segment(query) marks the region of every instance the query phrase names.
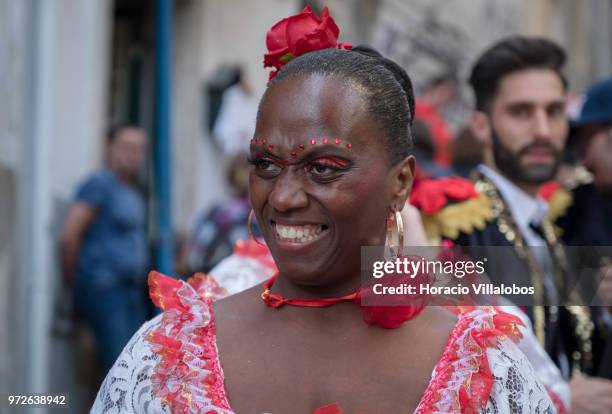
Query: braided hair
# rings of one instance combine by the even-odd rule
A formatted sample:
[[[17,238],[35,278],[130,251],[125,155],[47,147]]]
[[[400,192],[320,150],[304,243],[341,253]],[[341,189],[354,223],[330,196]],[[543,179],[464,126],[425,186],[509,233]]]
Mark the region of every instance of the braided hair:
[[[307,53],[292,60],[271,80],[269,87],[293,76],[318,74],[337,76],[343,79],[355,82],[367,91],[365,97],[368,111],[384,130],[386,137],[386,146],[391,164],[394,165],[408,156],[412,153],[413,143],[410,127],[414,118],[414,95],[411,80],[405,71],[393,61],[384,57],[374,49],[363,46],[358,46],[349,51],[336,49],[326,49]]]

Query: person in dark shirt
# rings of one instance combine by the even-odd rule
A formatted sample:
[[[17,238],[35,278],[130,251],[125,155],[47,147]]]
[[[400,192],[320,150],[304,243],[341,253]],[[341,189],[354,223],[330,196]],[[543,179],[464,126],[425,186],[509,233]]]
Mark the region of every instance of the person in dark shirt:
[[[596,323],[596,316],[583,300],[567,300],[576,284],[576,274],[571,266],[565,247],[556,234],[551,218],[552,209],[540,192],[557,174],[569,129],[565,109],[567,85],[563,72],[566,55],[562,48],[547,39],[515,36],[502,40],[485,51],[473,65],[470,80],[475,96],[476,110],[472,117],[472,131],[483,149],[483,162],[473,174],[473,181],[457,178],[425,181],[415,184],[410,201],[422,211],[424,225],[431,239],[462,247],[473,256],[487,259],[487,273],[493,283],[534,288],[533,295],[505,295],[508,300],[521,307],[532,323],[536,337],[566,379],[570,380],[572,412],[610,412],[612,408],[612,382],[598,378],[598,365],[602,358],[601,346],[605,328]]]
[[[587,92],[579,117],[572,122],[574,132],[571,140],[579,155],[580,162],[592,175],[592,180],[580,183],[573,190],[573,202],[565,215],[559,219],[558,223],[563,230],[563,238],[566,243],[572,245],[585,245],[612,246],[612,78],[592,86]]]
[[[207,273],[224,259],[232,254],[235,244],[240,240],[245,240],[249,238],[248,219],[251,208],[248,198],[248,183],[250,168],[246,153],[238,153],[228,159],[227,168],[227,179],[233,193],[229,198],[213,206],[198,217],[193,231],[185,247],[182,252],[180,261],[183,273],[189,275],[195,272],[202,272]],[[260,236],[259,230],[254,222],[252,229],[254,236]]]
[[[572,203],[565,214],[558,219],[556,224],[562,229],[562,236],[566,244],[576,246],[588,253],[584,256],[591,259],[593,269],[598,269],[594,275],[598,297],[602,306],[594,307],[595,322],[604,327],[607,335],[601,342],[604,347],[597,375],[612,380],[612,341],[608,340],[612,326],[612,318],[610,310],[612,303],[612,140],[612,77],[592,86],[586,93],[578,118],[572,121],[573,130],[571,143],[582,167],[586,168],[591,175],[588,179],[577,180],[571,191]]]
[[[80,185],[64,222],[60,242],[63,271],[66,282],[73,285],[79,313],[93,331],[98,352],[104,372],[108,370],[131,336],[146,319],[145,281],[147,261],[146,212],[144,199],[133,185],[145,160],[146,148],[146,136],[143,130],[135,126],[123,125],[111,129],[107,135],[105,167],[93,174]]]

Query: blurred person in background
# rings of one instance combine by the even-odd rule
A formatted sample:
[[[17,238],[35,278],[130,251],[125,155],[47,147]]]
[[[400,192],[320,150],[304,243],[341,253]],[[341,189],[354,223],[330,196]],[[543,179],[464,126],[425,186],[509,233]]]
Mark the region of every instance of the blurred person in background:
[[[470,80],[476,99],[476,107],[472,119],[472,130],[483,151],[483,161],[473,176],[474,181],[456,178],[451,184],[441,180],[422,183],[413,191],[412,201],[420,209],[430,237],[447,240],[481,257],[487,257],[487,272],[493,283],[536,288],[533,296],[507,296],[509,300],[522,307],[530,321],[537,339],[557,366],[566,381],[573,375],[571,386],[571,403],[576,412],[612,412],[612,389],[608,383],[582,375],[595,373],[601,355],[594,350],[595,327],[589,306],[566,306],[565,298],[573,285],[570,280],[574,275],[568,265],[568,258],[549,218],[549,206],[539,192],[543,185],[554,178],[560,165],[568,131],[568,120],[565,114],[566,81],[562,71],[567,55],[558,45],[548,39],[519,36],[514,36],[502,40],[486,50],[478,59],[472,69]],[[569,409],[569,395],[559,391],[568,388],[556,381],[560,388],[553,390],[564,403],[560,410]],[[505,250],[496,255],[496,246],[506,246]],[[431,201],[439,198],[443,201],[432,207]]]
[[[243,240],[249,238],[248,218],[251,208],[248,198],[248,180],[250,169],[246,153],[239,153],[229,158],[227,165],[227,180],[232,190],[233,194],[230,198],[214,206],[198,218],[193,232],[181,255],[185,274],[191,274],[195,272],[203,272],[207,273],[216,265],[233,252],[235,243],[239,240]],[[257,228],[253,230],[258,235]]]
[[[436,151],[436,144],[433,139],[428,125],[422,119],[415,119],[412,129],[412,133],[414,142],[414,154],[417,161],[416,179],[427,178],[435,178],[450,175],[451,171],[449,169],[442,166],[435,161]]]
[[[451,159],[450,152],[450,146],[452,138],[452,134],[451,130],[443,116],[443,112],[457,95],[457,80],[452,76],[447,74],[433,78],[427,83],[422,92],[416,99],[416,119],[425,123],[429,129],[434,141],[436,151],[435,160],[441,167],[449,168]]]
[[[227,156],[231,156],[248,151],[249,142],[253,135],[255,128],[255,120],[257,113],[258,98],[252,90],[245,77],[242,68],[238,67],[233,69],[235,72],[235,83],[224,91],[218,115],[213,128],[213,135],[222,149],[223,153]]]
[[[567,244],[585,246],[589,245],[612,246],[612,77],[593,86],[587,91],[583,105],[576,119],[572,121],[573,132],[570,144],[577,149],[579,164],[585,167],[591,175],[586,179],[577,179],[572,190],[572,204],[565,215],[559,219],[558,223],[563,230],[563,237]]]
[[[592,307],[597,325],[606,327],[605,338],[597,343],[604,348],[602,357],[596,375],[612,380],[612,341],[606,340],[612,328],[612,317],[610,311],[612,304],[612,262],[611,258],[612,234],[612,77],[592,86],[585,94],[582,106],[578,110],[575,118],[572,122],[572,130],[571,143],[577,155],[578,165],[588,171],[578,168],[573,171],[573,176],[565,183],[570,190],[571,204],[564,214],[555,223],[562,229],[562,237],[567,244],[577,246],[604,246],[603,249],[589,249],[591,253],[588,257],[592,260],[592,268],[596,269],[601,266],[594,278],[598,286],[598,292],[602,307]]]
[[[102,369],[107,372],[131,336],[147,318],[147,303],[145,295],[145,281],[147,262],[146,211],[144,199],[134,185],[146,159],[147,137],[145,131],[135,125],[122,124],[110,128],[106,136],[105,166],[83,182],[78,189],[64,221],[60,238],[61,257],[64,277],[67,283],[73,285],[78,312],[93,332]]]
[[[453,140],[451,146],[452,172],[458,175],[467,178],[476,167],[483,162],[482,154],[483,150],[481,142],[477,140],[469,126],[466,126],[459,131]]]
[[[476,109],[472,121],[472,131],[483,146],[484,163],[478,168],[477,180],[494,204],[498,204],[494,217],[483,230],[477,230],[459,239],[461,243],[476,245],[511,245],[516,252],[514,260],[503,259],[499,266],[507,271],[500,273],[503,282],[537,287],[533,306],[523,306],[532,323],[537,337],[565,378],[571,379],[571,411],[576,413],[593,412],[612,412],[612,383],[590,377],[597,372],[601,354],[596,344],[602,327],[593,323],[593,315],[589,306],[570,306],[565,299],[573,287],[572,274],[562,242],[556,235],[550,219],[550,208],[541,195],[543,185],[554,178],[559,169],[568,135],[568,120],[565,113],[567,82],[562,72],[566,59],[565,51],[548,39],[516,36],[502,41],[485,52],[473,67],[470,82],[476,97]]]

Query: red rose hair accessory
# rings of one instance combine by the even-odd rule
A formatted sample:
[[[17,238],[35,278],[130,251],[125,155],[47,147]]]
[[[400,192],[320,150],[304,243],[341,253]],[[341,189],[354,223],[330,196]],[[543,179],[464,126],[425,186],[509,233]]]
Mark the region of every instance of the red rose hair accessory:
[[[323,10],[319,18],[307,5],[301,13],[283,19],[277,23],[267,32],[266,43],[268,52],[264,56],[264,67],[272,67],[276,68],[269,75],[270,80],[275,77],[279,70],[294,58],[312,51],[330,48],[351,49],[351,43],[338,43],[339,29],[334,20],[330,15],[327,6]]]

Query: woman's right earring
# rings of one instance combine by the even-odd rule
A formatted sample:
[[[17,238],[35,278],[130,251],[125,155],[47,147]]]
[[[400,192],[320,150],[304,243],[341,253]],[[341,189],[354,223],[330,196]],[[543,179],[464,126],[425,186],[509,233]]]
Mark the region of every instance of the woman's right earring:
[[[248,233],[250,237],[251,238],[257,243],[261,245],[265,245],[266,244],[260,242],[258,238],[255,235],[253,231],[254,213],[255,212],[251,209],[248,216],[247,223]]]

